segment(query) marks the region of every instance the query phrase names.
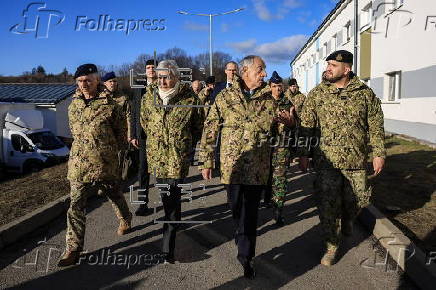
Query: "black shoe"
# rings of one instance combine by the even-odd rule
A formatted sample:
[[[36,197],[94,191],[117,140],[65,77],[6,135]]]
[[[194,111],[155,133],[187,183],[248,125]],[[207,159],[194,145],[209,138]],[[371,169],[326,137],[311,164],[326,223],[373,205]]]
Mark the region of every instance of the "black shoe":
[[[280,227],[284,225],[284,220],[282,216],[282,208],[274,207],[274,218],[276,226]]]
[[[141,204],[135,212],[135,215],[138,216],[147,216],[149,211],[148,205],[146,204]]]
[[[164,264],[174,264],[175,262],[174,255],[172,254],[165,253],[163,254],[164,258]]]
[[[254,279],[256,276],[256,272],[251,262],[249,262],[243,265],[244,271],[244,277],[248,279]]]

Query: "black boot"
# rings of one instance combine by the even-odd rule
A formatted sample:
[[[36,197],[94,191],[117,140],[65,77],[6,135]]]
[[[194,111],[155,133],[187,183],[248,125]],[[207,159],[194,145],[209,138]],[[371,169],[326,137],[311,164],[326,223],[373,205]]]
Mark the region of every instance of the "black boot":
[[[251,280],[255,279],[256,275],[256,271],[255,270],[252,262],[248,262],[244,264],[243,265],[244,273],[244,277]]]
[[[280,227],[284,225],[284,220],[282,216],[282,207],[279,207],[275,206],[274,209],[274,217],[276,224],[276,225]]]

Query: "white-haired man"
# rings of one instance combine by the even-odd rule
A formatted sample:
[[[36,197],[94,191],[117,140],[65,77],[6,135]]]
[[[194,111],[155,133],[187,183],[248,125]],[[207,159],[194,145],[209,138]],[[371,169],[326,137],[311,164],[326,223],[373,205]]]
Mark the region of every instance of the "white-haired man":
[[[258,56],[251,55],[244,58],[239,65],[239,77],[235,75],[231,86],[220,92],[210,110],[205,123],[200,148],[200,159],[203,179],[211,179],[214,157],[214,147],[219,135],[221,139],[220,160],[221,181],[225,186],[236,229],[235,239],[238,249],[237,257],[244,269],[244,276],[252,280],[255,276],[252,260],[255,255],[258,208],[262,191],[268,183],[270,164],[270,144],[264,141],[266,136],[270,135],[273,123],[277,113],[277,104],[271,94],[271,89],[263,80],[266,74],[264,61]],[[281,111],[277,117],[292,127],[294,121],[288,111]],[[217,134],[222,123],[221,135]]]

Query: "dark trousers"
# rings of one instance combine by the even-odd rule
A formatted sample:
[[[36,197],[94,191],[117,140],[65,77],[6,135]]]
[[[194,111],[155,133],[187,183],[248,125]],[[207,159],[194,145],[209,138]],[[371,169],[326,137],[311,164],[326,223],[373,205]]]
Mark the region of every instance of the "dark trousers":
[[[250,262],[255,255],[255,251],[257,231],[258,209],[262,191],[265,187],[261,185],[252,185],[230,184],[229,185],[225,185],[227,193],[229,205],[232,211],[232,215],[236,229],[235,236],[235,242],[238,248],[238,253],[237,257],[241,264],[244,265]]]
[[[140,190],[141,189],[146,191],[140,191],[140,195],[138,195],[138,201],[142,201],[148,204],[149,200],[149,189],[150,175],[148,172],[148,165],[147,158],[145,152],[145,147],[142,147],[142,143],[141,146],[139,150],[139,167],[138,176]],[[145,140],[141,139],[140,142],[145,143]]]
[[[165,215],[164,220],[166,221],[163,225],[163,239],[162,252],[167,254],[170,256],[174,256],[175,242],[177,229],[179,224],[175,223],[166,223],[169,221],[181,221],[181,188],[176,185],[183,184],[183,179],[156,178],[156,184],[165,184],[169,185],[169,189],[164,188],[160,188],[161,197],[163,205]]]

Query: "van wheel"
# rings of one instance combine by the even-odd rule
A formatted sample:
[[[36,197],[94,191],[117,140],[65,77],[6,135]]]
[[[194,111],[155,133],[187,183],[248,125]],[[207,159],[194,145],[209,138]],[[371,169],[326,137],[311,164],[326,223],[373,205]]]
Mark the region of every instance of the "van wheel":
[[[42,169],[42,165],[38,162],[34,161],[28,161],[30,162],[26,162],[24,166],[24,173],[27,174],[38,172]]]

